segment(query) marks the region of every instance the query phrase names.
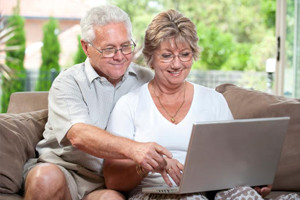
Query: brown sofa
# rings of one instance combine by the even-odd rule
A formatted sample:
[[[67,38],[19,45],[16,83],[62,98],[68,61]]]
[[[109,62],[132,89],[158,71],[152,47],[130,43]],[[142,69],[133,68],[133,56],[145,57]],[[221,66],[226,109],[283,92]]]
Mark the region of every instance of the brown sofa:
[[[36,143],[41,139],[45,124],[47,120],[48,92],[25,92],[23,93],[16,93],[12,94],[9,105],[8,113],[0,114],[0,200],[21,200],[21,178],[23,167],[27,160],[37,156],[35,150]],[[287,116],[291,118],[278,169],[275,177],[273,190],[268,197],[276,197],[283,193],[296,192],[300,195],[300,99],[288,99],[284,97],[272,95],[266,93],[245,89],[229,84],[224,84],[215,89],[224,95],[235,118],[255,118],[264,117]]]

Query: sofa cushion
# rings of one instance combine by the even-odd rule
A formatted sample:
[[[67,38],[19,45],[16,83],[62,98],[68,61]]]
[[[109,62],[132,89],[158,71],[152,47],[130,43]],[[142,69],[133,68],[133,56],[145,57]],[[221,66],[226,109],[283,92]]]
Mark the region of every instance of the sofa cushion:
[[[273,190],[277,190],[300,191],[300,99],[292,99],[253,90],[244,89],[231,84],[224,84],[217,87],[216,91],[221,92],[227,101],[230,108],[235,119],[250,118],[275,117],[286,116],[290,116],[290,121],[282,151],[273,186]]]
[[[1,163],[0,172],[0,193],[17,193],[21,188],[22,177],[23,167],[27,160],[31,158],[36,157],[35,147],[37,142],[41,140],[44,129],[45,124],[47,120],[48,114],[47,108],[45,110],[16,114],[0,114],[0,159]]]
[[[21,196],[16,194],[4,194],[0,193],[0,200],[22,200],[25,199]]]

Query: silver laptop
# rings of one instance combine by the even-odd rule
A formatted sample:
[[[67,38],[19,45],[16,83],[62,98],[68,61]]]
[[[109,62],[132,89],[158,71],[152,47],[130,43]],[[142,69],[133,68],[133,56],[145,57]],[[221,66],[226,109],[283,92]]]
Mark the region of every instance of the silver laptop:
[[[201,123],[195,123],[193,127],[186,158],[181,182],[179,187],[151,187],[143,188],[142,191],[146,193],[178,193],[178,194],[227,189],[239,186],[255,186],[272,184],[274,180],[275,174],[280,157],[290,117],[275,117],[273,118],[239,119],[240,120],[211,122]]]

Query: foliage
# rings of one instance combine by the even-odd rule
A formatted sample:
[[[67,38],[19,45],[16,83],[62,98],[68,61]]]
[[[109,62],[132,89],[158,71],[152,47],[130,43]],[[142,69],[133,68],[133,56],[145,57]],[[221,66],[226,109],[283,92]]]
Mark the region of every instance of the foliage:
[[[6,44],[7,47],[12,46],[19,45],[19,49],[14,51],[10,51],[6,52],[7,57],[17,58],[17,60],[13,60],[9,59],[6,60],[6,64],[11,68],[17,70],[24,70],[24,66],[25,48],[25,40],[24,22],[24,18],[18,15],[19,14],[14,14],[13,16],[9,17],[9,18],[8,22],[10,27],[16,27],[14,31],[14,35]]]
[[[199,68],[204,69],[220,69],[220,68],[227,60],[231,54],[233,50],[232,42],[233,38],[231,34],[230,33],[222,34],[221,33],[219,29],[215,26],[213,25],[208,27],[202,23],[198,23],[197,29],[199,40],[199,45],[203,50],[201,54],[201,61],[196,64],[195,64],[194,68],[198,68],[197,67],[199,63]]]
[[[225,71],[233,70],[237,70],[242,71],[245,67],[249,65],[250,53],[251,44],[245,43],[238,43],[236,44],[235,44],[233,52],[231,53],[226,62],[222,65],[221,70],[227,70]]]
[[[58,26],[58,22],[52,17],[50,17],[49,21],[44,25],[43,30],[44,34],[43,38],[42,57],[42,64],[40,68],[40,71],[38,81],[36,86],[36,90],[39,91],[47,91],[50,89],[53,79],[54,79],[53,74],[56,76],[56,73],[60,70],[59,61],[60,45],[58,39],[58,35],[59,31]]]
[[[285,39],[286,45],[286,57],[287,67],[293,67],[293,54],[294,42],[294,38],[295,30],[294,32],[295,26],[295,19],[294,21],[295,15],[294,17],[295,10],[295,8],[296,10],[294,1],[287,1],[287,6],[286,27],[286,41]]]
[[[264,63],[267,58],[274,57],[276,49],[273,43],[266,43],[265,41],[269,41],[276,42],[271,37],[275,38],[275,22],[276,0],[253,0],[251,1],[245,0],[153,0],[149,1],[145,0],[135,0],[130,3],[122,0],[110,0],[109,3],[114,4],[118,6],[128,13],[132,20],[134,37],[137,42],[137,51],[135,57],[139,62],[143,64],[141,55],[138,51],[142,49],[142,42],[144,37],[144,33],[148,25],[156,14],[167,9],[175,9],[181,12],[192,20],[197,25],[198,35],[200,39],[199,44],[202,48],[201,60],[193,64],[193,69],[200,69],[239,70],[255,70],[264,71]],[[262,47],[262,42],[265,46],[261,49],[257,47]]]
[[[261,10],[265,24],[268,28],[272,28],[275,32],[276,18],[276,0],[264,0],[262,1],[261,2]],[[288,5],[290,3],[293,3],[293,1],[287,1]]]
[[[285,58],[280,59],[285,59],[286,63],[285,68],[285,76],[284,80],[285,84],[284,91],[285,89],[285,96],[292,97],[300,97],[300,62],[299,41],[300,37],[299,24],[299,1],[287,1],[286,27],[285,54]],[[297,21],[297,14],[298,12],[298,22]],[[298,23],[298,28],[296,28],[297,24]],[[298,6],[295,5],[298,4]]]
[[[9,66],[12,71],[15,73],[8,79],[4,77],[2,81],[2,85],[1,85],[3,93],[1,97],[1,112],[6,112],[7,110],[9,100],[10,96],[13,92],[17,92],[24,91],[25,82],[26,75],[24,66],[25,48],[25,38],[24,23],[24,19],[19,14],[19,8],[18,6],[14,8],[14,14],[8,18],[8,26],[12,29],[14,29],[14,34],[6,43],[6,49],[15,49],[12,51],[6,51],[6,66]]]
[[[16,27],[9,27],[7,21],[7,17],[4,17],[0,12],[0,53],[1,51],[0,58],[0,72],[3,76],[2,78],[10,80],[12,75],[13,75],[13,70],[9,68],[10,67],[6,65],[5,60],[7,56],[4,54],[2,54],[2,52],[7,53],[5,52],[12,51],[20,49],[18,45],[14,46],[5,47],[6,42],[12,38],[15,34],[14,32],[15,28]],[[14,58],[10,57],[9,59],[11,60],[15,60]]]
[[[125,11],[129,16],[131,20],[133,29],[132,31],[133,33],[133,39],[137,45],[135,49],[133,61],[137,63],[142,65],[146,65],[143,58],[142,53],[142,52],[144,37],[145,32],[148,25],[156,14],[161,11],[163,11],[163,6],[160,2],[159,0],[155,1],[141,0],[134,0],[129,3],[127,1],[121,0],[109,0],[108,2],[109,4],[113,4],[119,7]]]
[[[78,34],[78,42],[77,51],[74,58],[74,64],[76,64],[84,62],[86,58],[87,57],[82,48],[80,40],[80,36]]]
[[[249,60],[247,64],[248,65],[244,67],[244,70],[257,71],[265,71],[265,66],[267,57],[268,58],[273,58],[275,57],[276,43],[276,38],[267,32],[266,33],[264,37],[263,37],[259,43],[257,43],[251,44],[251,46]]]

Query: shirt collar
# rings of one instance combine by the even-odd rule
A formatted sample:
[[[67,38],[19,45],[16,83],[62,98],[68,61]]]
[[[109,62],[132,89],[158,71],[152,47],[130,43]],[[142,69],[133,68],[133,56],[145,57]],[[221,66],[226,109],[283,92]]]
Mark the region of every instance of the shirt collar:
[[[137,64],[131,62],[129,66],[124,74],[123,78],[121,79],[124,80],[130,75],[131,75],[135,76],[138,80],[138,78],[137,74],[133,67],[133,66]]]
[[[87,77],[89,81],[89,83],[92,83],[94,79],[98,78],[99,77],[100,77],[91,65],[90,62],[89,58],[86,58],[84,65],[85,65],[85,69]]]
[[[107,78],[99,76],[93,67],[91,66],[89,58],[86,58],[84,65],[85,65],[85,69],[89,83],[92,83],[94,79],[98,78],[98,77],[106,79]],[[138,79],[137,74],[133,67],[133,66],[137,64],[131,62],[129,66],[124,74],[124,75],[122,79],[123,82],[129,75],[133,75],[134,76]]]

